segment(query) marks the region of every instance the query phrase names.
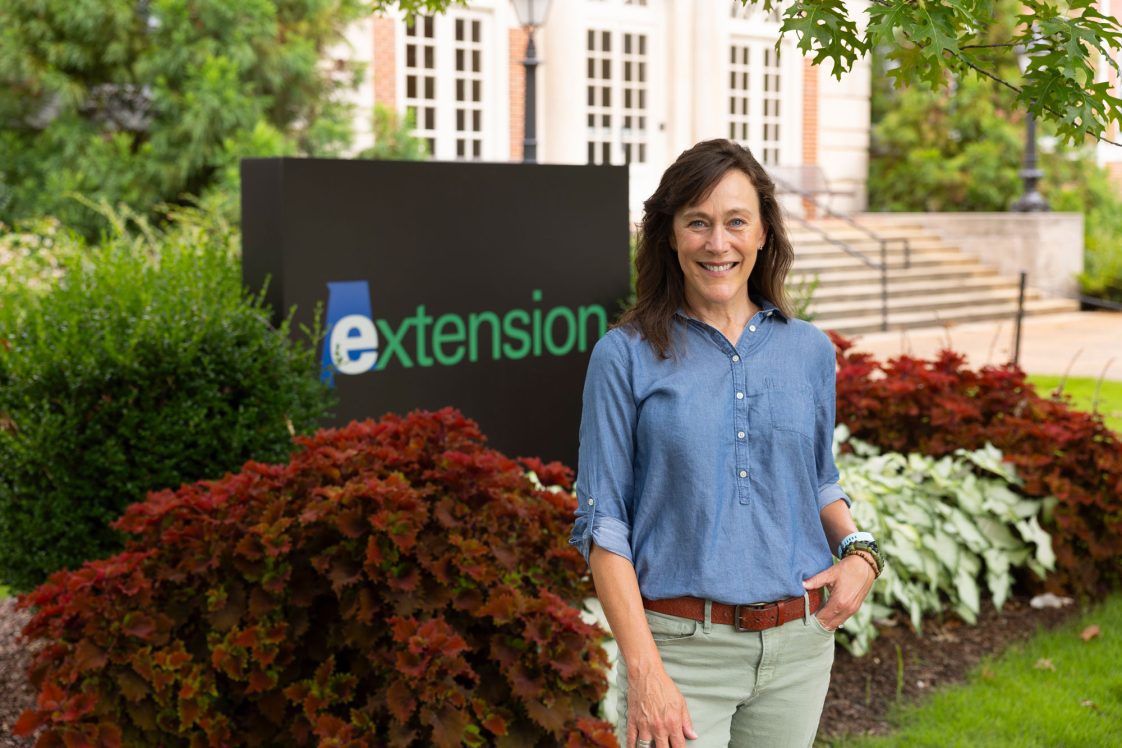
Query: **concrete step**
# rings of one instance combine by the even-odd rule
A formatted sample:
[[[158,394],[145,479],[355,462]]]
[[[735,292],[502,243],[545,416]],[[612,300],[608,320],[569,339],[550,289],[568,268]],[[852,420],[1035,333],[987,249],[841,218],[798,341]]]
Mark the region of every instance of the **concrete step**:
[[[820,229],[832,237],[844,241],[875,241],[876,237],[897,243],[901,239],[915,241],[939,237],[932,230],[917,226],[866,226],[870,231],[863,231],[843,223],[831,224],[813,222],[812,226]],[[801,226],[792,226],[788,232],[793,244],[796,239],[804,239],[821,238],[821,233],[813,228]]]
[[[1017,313],[1016,302],[972,307],[951,308],[889,314],[888,331],[999,319],[1013,319]],[[870,313],[848,317],[814,320],[814,324],[824,330],[832,330],[844,335],[881,331],[882,323],[879,311],[870,309]],[[1025,310],[1026,315],[1036,315],[1066,313],[1078,310],[1078,303],[1070,300],[1053,298],[1026,301]]]
[[[969,307],[980,309],[996,304],[1016,303],[1020,289],[1013,288],[968,292],[925,293],[920,295],[889,297],[888,304],[890,318],[897,313],[904,313],[937,310],[941,313],[945,310]],[[872,312],[880,313],[880,299],[846,299],[834,300],[815,295],[809,309],[819,319],[855,317]],[[1042,295],[1037,291],[1026,291],[1026,301],[1040,299]]]
[[[936,267],[914,268],[910,270],[889,269],[888,276],[889,285],[905,281],[939,280],[962,279],[973,277],[997,277],[997,271],[990,266],[973,262],[948,264]],[[862,266],[825,271],[817,273],[791,272],[789,282],[796,284],[812,281],[817,275],[819,288],[835,285],[855,285],[880,284],[881,272]]]
[[[935,294],[974,291],[981,293],[991,291],[1018,290],[1018,280],[998,275],[982,276],[935,280],[927,278],[912,280],[900,280],[889,283],[888,292],[890,298],[902,296],[922,296]],[[881,288],[879,282],[864,284],[842,284],[819,286],[814,293],[814,299],[823,301],[860,300],[879,300],[881,296]]]
[[[838,229],[822,227],[826,234],[832,238],[850,243],[858,242],[869,243],[879,246],[878,238],[887,240],[889,244],[898,245],[905,239],[911,244],[924,241],[939,240],[939,236],[933,232],[918,227],[913,229],[884,231],[876,230],[872,234],[846,226]],[[808,241],[820,241],[824,238],[820,232],[807,228],[792,228],[788,235],[793,245]]]
[[[821,238],[805,238],[792,243],[795,250],[795,261],[805,257],[840,254],[849,255],[842,248]],[[910,243],[910,251],[912,255],[933,251],[960,251],[936,238],[932,237],[914,241]],[[853,241],[848,243],[851,248],[868,256],[875,261],[879,261],[880,253],[880,245],[872,242]],[[904,256],[905,250],[899,243],[886,246],[886,254],[891,258]]]
[[[830,256],[796,257],[792,270],[801,273],[820,273],[835,269],[851,268],[870,268],[861,259],[840,251]],[[981,264],[978,260],[957,251],[938,251],[933,250],[920,253],[912,253],[908,267],[912,269],[935,267],[950,264]],[[904,258],[902,254],[887,257],[889,269],[904,269]],[[868,258],[879,266],[880,261],[879,257]]]

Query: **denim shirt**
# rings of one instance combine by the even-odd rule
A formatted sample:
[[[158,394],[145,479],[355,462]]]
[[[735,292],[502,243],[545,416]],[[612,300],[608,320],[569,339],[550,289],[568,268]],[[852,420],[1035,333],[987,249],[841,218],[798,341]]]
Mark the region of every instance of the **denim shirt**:
[[[717,329],[679,312],[671,326],[671,358],[662,360],[635,328],[615,328],[599,341],[592,352],[584,387],[577,482],[578,510],[570,541],[588,558],[592,543],[633,562],[642,596],[651,599],[691,596],[734,604],[771,601],[804,594],[801,581],[830,566],[833,557],[818,513],[836,500],[850,501],[839,485],[832,449],[835,414],[835,353],[827,336],[806,321],[785,318],[772,304],[759,299],[762,310],[751,319],[734,347]]]

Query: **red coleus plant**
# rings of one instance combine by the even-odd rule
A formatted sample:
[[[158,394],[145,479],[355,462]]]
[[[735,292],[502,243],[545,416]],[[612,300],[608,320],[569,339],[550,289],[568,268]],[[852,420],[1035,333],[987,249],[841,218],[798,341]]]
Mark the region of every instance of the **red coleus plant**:
[[[1032,497],[1055,496],[1058,500],[1049,528],[1057,558],[1057,570],[1050,583],[1079,593],[1092,594],[1122,581],[1122,439],[1104,425],[1100,416],[1073,410],[1065,401],[1040,397],[1018,367],[1011,365],[968,370],[961,355],[945,350],[932,362],[904,356],[881,363],[868,354],[852,351],[853,343],[834,334],[837,351],[837,418],[858,438],[885,449],[941,456],[960,448],[975,449],[989,442],[999,448],[1024,481],[1023,491]]]
[[[39,746],[460,746],[616,745],[609,725],[592,716],[607,687],[600,630],[585,624],[572,604],[589,594],[584,561],[566,542],[576,501],[569,493],[535,490],[523,470],[533,468],[546,484],[572,485],[569,469],[535,460],[514,461],[486,447],[476,426],[451,408],[322,431],[306,440],[288,465],[247,464],[241,473],[153,494],[128,510],[115,526],[132,535],[125,553],[56,575],[20,602],[38,610],[24,633],[47,643],[34,657],[30,677],[40,693],[37,706],[23,714],[16,728],[20,735],[41,729]]]

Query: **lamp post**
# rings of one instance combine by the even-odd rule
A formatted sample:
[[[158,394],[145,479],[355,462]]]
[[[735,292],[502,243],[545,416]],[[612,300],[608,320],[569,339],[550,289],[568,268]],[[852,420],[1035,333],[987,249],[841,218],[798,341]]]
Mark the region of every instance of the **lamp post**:
[[[1035,117],[1031,111],[1026,111],[1026,141],[1023,167],[1019,173],[1024,185],[1024,193],[1011,207],[1011,211],[1022,212],[1042,212],[1051,210],[1048,203],[1037,189],[1037,185],[1044,173],[1037,167],[1036,152],[1036,138]],[[1029,51],[1020,46],[1017,51],[1018,62],[1023,74],[1027,69]],[[1035,26],[1032,33],[1035,40]]]
[[[536,120],[536,68],[539,62],[534,41],[534,31],[544,24],[550,5],[550,0],[511,0],[520,24],[527,31],[528,39],[525,59],[522,61],[525,69],[523,163],[535,163],[537,159]]]

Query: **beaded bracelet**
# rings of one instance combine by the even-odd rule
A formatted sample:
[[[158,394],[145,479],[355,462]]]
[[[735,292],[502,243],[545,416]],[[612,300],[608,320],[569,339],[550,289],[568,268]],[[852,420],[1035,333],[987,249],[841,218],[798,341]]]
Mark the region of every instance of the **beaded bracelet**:
[[[868,553],[872,558],[876,565],[875,573],[878,578],[883,571],[885,561],[875,541],[871,542],[855,541],[848,546],[845,551],[845,556],[851,555],[860,551]]]
[[[853,555],[858,557],[865,561],[870,567],[874,574],[874,580],[878,578],[880,574],[876,562],[867,555],[867,551],[863,552],[856,549],[851,553],[846,553],[847,556]]]

